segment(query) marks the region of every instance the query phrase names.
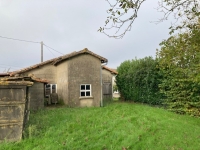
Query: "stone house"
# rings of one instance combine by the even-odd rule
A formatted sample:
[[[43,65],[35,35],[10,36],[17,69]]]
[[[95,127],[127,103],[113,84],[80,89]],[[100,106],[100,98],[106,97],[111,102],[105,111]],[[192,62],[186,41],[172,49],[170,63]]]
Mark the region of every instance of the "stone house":
[[[92,52],[85,48],[85,49],[65,55],[52,59],[43,62],[20,70],[12,72],[9,75],[12,77],[36,76],[38,78],[46,79],[48,82],[48,84],[42,84],[38,83],[34,88],[35,94],[39,93],[39,95],[43,95],[43,97],[47,96],[51,93],[57,93],[58,99],[63,101],[67,105],[71,107],[99,106],[101,105],[104,98],[108,97],[112,98],[112,77],[118,73],[112,70],[105,66],[109,60]],[[34,102],[34,106],[37,102],[37,98]]]

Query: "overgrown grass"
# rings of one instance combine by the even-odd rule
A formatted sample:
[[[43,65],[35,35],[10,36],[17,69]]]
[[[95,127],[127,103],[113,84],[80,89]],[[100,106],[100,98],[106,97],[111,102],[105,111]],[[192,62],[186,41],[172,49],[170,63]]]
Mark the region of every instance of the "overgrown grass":
[[[59,150],[65,149],[68,150],[77,150],[81,149],[92,150],[114,150],[129,149],[140,150],[144,149],[153,150],[165,150],[163,149],[172,150],[183,150],[187,149],[196,150],[200,149],[200,119],[187,116],[178,115],[163,109],[150,107],[145,105],[131,103],[113,103],[106,107],[96,108],[69,108],[65,107],[45,109],[33,114],[31,114],[29,123],[24,134],[24,141],[13,143],[4,143],[0,144],[0,150],[44,150],[48,149]]]

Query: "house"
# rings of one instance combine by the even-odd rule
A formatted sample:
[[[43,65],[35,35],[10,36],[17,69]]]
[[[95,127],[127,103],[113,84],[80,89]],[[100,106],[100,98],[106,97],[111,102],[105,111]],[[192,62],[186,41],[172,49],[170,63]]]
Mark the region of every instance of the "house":
[[[67,105],[71,107],[99,106],[102,105],[103,99],[108,97],[112,98],[112,77],[118,73],[112,70],[105,66],[109,60],[92,52],[85,48],[85,49],[55,58],[20,70],[12,72],[9,75],[12,77],[16,77],[35,76],[41,79],[46,79],[48,82],[48,84],[43,84],[37,83],[37,87],[35,84],[35,94],[42,95],[43,97],[48,96],[52,93],[57,93],[58,99],[63,101]],[[34,103],[38,101],[36,99]],[[32,105],[29,107],[33,108]]]

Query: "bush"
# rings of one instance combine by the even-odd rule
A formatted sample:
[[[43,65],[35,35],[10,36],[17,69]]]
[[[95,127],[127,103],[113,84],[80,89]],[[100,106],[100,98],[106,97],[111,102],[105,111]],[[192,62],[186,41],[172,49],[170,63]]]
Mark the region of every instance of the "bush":
[[[157,53],[160,72],[162,74],[163,78],[160,85],[161,91],[165,96],[164,101],[168,108],[173,111],[182,114],[188,114],[198,116],[200,116],[200,97],[199,93],[200,89],[200,40],[200,31],[195,29],[192,32],[180,34],[176,36],[173,36],[168,39],[163,41],[160,45],[161,45],[161,50]]]
[[[158,79],[162,77],[159,74],[159,69],[156,67],[158,62],[151,57],[146,57],[142,59],[135,59],[131,61],[129,60],[124,62],[117,68],[118,74],[116,78],[116,83],[120,92],[121,96],[125,100],[132,100],[136,102],[140,102],[145,103],[156,105],[161,104],[161,94],[159,93],[159,89],[158,87],[159,81]]]

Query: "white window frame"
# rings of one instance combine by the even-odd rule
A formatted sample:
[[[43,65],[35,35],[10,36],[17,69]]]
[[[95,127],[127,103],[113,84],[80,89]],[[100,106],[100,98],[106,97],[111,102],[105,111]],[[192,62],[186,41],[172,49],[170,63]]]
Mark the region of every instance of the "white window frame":
[[[80,86],[80,97],[92,97],[92,89],[91,84],[82,84]],[[88,91],[86,88],[87,85],[91,86],[90,87],[90,89]],[[83,86],[85,86],[85,89],[83,90],[81,90],[81,86],[85,85]],[[81,96],[81,92],[85,92],[85,96]],[[86,92],[90,92],[90,96],[86,96]]]
[[[45,97],[47,97],[51,96],[46,94],[46,88],[47,90],[46,86],[49,85],[51,86],[49,87],[50,89],[50,94],[52,94],[52,89],[53,85],[55,85],[56,90],[55,93],[57,93],[57,84],[47,84],[45,86]]]

